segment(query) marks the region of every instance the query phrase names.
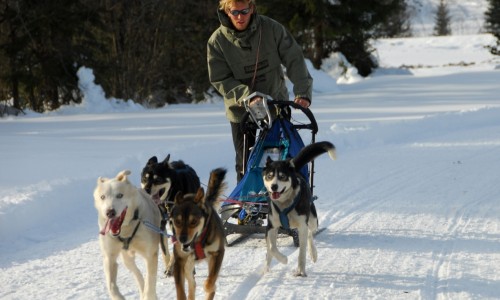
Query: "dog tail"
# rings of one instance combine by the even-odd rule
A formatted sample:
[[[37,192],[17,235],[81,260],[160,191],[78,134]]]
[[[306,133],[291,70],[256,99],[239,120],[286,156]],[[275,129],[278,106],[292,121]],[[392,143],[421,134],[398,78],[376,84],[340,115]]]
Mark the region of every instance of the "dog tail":
[[[223,168],[218,168],[211,171],[206,193],[205,197],[205,201],[210,205],[216,206],[219,198],[222,194],[226,187],[226,183],[224,181],[227,170]]]
[[[336,160],[336,155],[335,146],[331,143],[327,141],[322,141],[324,142],[319,142],[311,144],[305,147],[293,158],[291,162],[296,170],[299,170],[308,163],[310,162],[320,155],[328,152],[329,155],[332,160]]]

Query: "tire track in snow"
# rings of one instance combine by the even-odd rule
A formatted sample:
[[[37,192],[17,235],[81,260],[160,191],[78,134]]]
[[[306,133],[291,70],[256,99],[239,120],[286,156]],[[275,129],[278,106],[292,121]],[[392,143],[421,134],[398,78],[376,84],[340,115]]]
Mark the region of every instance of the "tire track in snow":
[[[231,271],[225,270],[225,277],[232,278],[239,275],[242,280],[238,283],[231,281],[233,291],[223,297],[227,299],[261,299],[264,294],[268,296],[272,293],[272,287],[276,285],[275,278],[281,278],[284,273],[294,271],[289,267],[297,262],[294,253],[298,253],[298,248],[295,247],[291,238],[278,238],[278,246],[283,254],[289,258],[287,265],[282,265],[274,259],[268,272],[264,272],[265,268],[265,259],[266,251],[265,240],[248,240],[237,246],[228,248],[232,252],[240,252],[240,249],[244,249],[243,252],[250,250],[253,252],[258,251],[259,255],[251,255],[246,259],[241,259],[242,255],[235,255],[235,253],[226,253],[226,255],[230,255],[238,260],[240,265],[244,265],[243,270],[239,269],[234,269]],[[224,264],[235,266],[235,262],[231,261],[225,261]],[[265,294],[262,290],[266,290]],[[259,260],[258,256],[262,257]]]
[[[413,180],[413,176],[409,176],[408,168],[401,166],[394,168],[381,164],[378,169],[381,171],[375,173],[384,175],[376,177],[369,177],[368,181],[359,180],[358,189],[354,191],[346,191],[344,195],[336,199],[335,209],[328,210],[325,214],[321,214],[321,209],[319,209],[320,216],[320,220],[324,222],[332,220],[331,224],[322,225],[328,227],[328,231],[338,232],[346,230],[356,223],[366,215],[366,213],[371,212],[376,208],[389,201],[392,201],[389,196],[405,187]],[[413,169],[413,173],[419,174],[419,170]],[[385,171],[390,167],[392,171]],[[400,179],[394,182],[395,177]],[[352,183],[347,185],[352,187]],[[379,192],[383,189],[383,193]]]
[[[433,173],[429,173],[427,164],[410,163],[406,165],[394,166],[385,166],[392,171],[385,171],[382,167],[378,177],[371,178],[352,194],[345,193],[335,205],[336,209],[327,211],[320,219],[331,224],[322,224],[328,227],[328,231],[335,232],[348,231],[352,226],[361,227],[367,226],[366,234],[370,233],[370,224],[358,224],[365,218],[370,223],[370,215],[384,206],[388,207],[392,206],[397,207],[405,203],[397,203],[403,200],[404,194],[412,191],[411,186],[431,187],[442,178],[452,173],[451,169],[457,167],[451,164],[451,157],[441,167],[435,168]],[[452,240],[467,227],[469,220],[466,214],[481,201],[469,201],[456,210],[453,216],[448,218],[449,225],[447,227],[443,245],[439,251],[433,251],[432,258],[433,263],[423,283],[423,289],[424,299],[435,299],[439,291],[446,291],[455,249]],[[443,209],[447,209],[446,204],[441,205]],[[451,201],[451,206],[457,203]],[[335,247],[334,240],[331,245]],[[392,201],[395,205],[389,205]]]
[[[454,298],[449,293],[450,289],[451,269],[453,264],[457,238],[459,238],[461,233],[464,233],[471,221],[469,215],[473,213],[475,208],[479,208],[483,204],[490,202],[495,195],[491,195],[485,194],[471,201],[468,196],[463,202],[461,206],[455,210],[452,216],[447,219],[449,224],[445,234],[442,239],[443,245],[439,252],[433,253],[432,258],[434,262],[432,268],[427,274],[425,286],[428,287],[425,291],[425,299],[436,299],[439,294],[449,299]],[[463,159],[468,164],[475,164],[474,159],[479,158],[483,161],[488,157],[485,161],[495,161],[498,151],[498,147],[495,147],[488,151],[480,153],[475,153]],[[468,172],[468,170],[462,170],[463,174],[458,174],[464,177],[462,180],[466,183],[477,178],[481,174],[473,174]],[[490,189],[483,189],[476,184],[475,189],[488,191]],[[448,172],[453,167],[450,167],[444,171]],[[459,166],[464,165],[460,162],[456,163]],[[459,188],[463,186],[459,182]],[[487,183],[481,182],[484,185],[488,185]]]
[[[429,270],[425,285],[427,287],[425,293],[426,294],[425,299],[436,299],[438,294],[447,294],[449,287],[450,272],[452,265],[455,251],[456,239],[467,227],[470,221],[470,219],[465,215],[474,207],[485,201],[485,199],[468,203],[455,211],[453,216],[448,220],[449,224],[446,234],[441,238],[443,241],[443,247],[438,251],[433,253],[432,258],[434,262],[431,270]],[[450,298],[449,296],[444,298]]]

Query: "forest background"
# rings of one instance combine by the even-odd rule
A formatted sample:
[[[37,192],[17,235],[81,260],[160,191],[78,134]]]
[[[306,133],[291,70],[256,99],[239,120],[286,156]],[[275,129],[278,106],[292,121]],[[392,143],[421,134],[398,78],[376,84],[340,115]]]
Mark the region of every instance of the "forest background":
[[[209,84],[206,60],[206,41],[219,24],[216,12],[218,1],[195,0],[136,0],[124,1],[102,0],[54,0],[46,1],[24,0],[0,0],[0,102],[0,108],[14,108],[15,113],[27,109],[39,112],[49,111],[70,103],[82,103],[82,94],[78,87],[77,70],[83,66],[93,70],[98,84],[102,86],[108,98],[130,99],[147,107],[161,107],[166,104],[196,102],[209,99],[215,92]],[[320,69],[322,61],[333,53],[341,53],[347,63],[355,67],[361,76],[368,77],[377,66],[377,60],[370,54],[375,50],[371,43],[378,38],[405,37],[412,36],[411,20],[413,14],[424,6],[420,0],[386,0],[382,1],[362,0],[300,0],[294,1],[277,0],[273,1],[257,1],[257,12],[277,19],[290,30],[302,47],[305,55],[316,69]],[[488,0],[489,7],[486,13],[484,31],[500,38],[500,0]],[[440,0],[436,13],[435,35],[446,35],[451,34],[447,2]],[[498,54],[498,48],[492,47],[491,51]]]

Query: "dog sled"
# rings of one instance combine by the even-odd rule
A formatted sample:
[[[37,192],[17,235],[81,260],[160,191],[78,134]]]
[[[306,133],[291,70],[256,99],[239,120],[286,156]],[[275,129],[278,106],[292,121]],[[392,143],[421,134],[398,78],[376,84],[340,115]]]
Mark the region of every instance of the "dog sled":
[[[241,235],[229,245],[235,244],[251,235],[266,232],[268,214],[270,210],[267,197],[267,192],[262,179],[262,172],[268,156],[273,160],[283,160],[289,157],[295,157],[300,150],[305,146],[299,131],[305,132],[304,136],[310,135],[310,144],[315,143],[315,138],[318,128],[316,121],[311,111],[291,101],[272,100],[269,96],[256,92],[246,98],[244,104],[247,111],[241,123],[242,129],[245,135],[243,144],[247,145],[249,135],[257,132],[255,144],[251,149],[245,149],[243,165],[244,173],[243,177],[226,199],[224,199],[219,212],[224,225],[226,236],[233,234]],[[314,160],[308,165],[304,166],[300,171],[309,183],[312,196],[314,185]],[[296,230],[280,228],[280,233],[292,236],[295,246],[299,245],[298,236]],[[296,111],[301,113],[295,116]]]

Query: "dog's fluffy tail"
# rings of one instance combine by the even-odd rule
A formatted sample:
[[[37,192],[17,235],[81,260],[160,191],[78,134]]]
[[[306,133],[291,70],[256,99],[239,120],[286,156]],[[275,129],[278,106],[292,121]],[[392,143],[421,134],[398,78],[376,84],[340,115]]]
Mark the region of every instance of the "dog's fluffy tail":
[[[223,168],[218,168],[211,171],[206,193],[205,196],[205,201],[211,205],[216,206],[219,198],[222,194],[226,187],[226,183],[224,181],[227,170]]]
[[[310,162],[320,155],[328,152],[329,155],[332,160],[336,159],[335,147],[332,143],[325,141],[319,142],[311,144],[303,148],[291,161],[295,169],[299,170],[308,163]]]

